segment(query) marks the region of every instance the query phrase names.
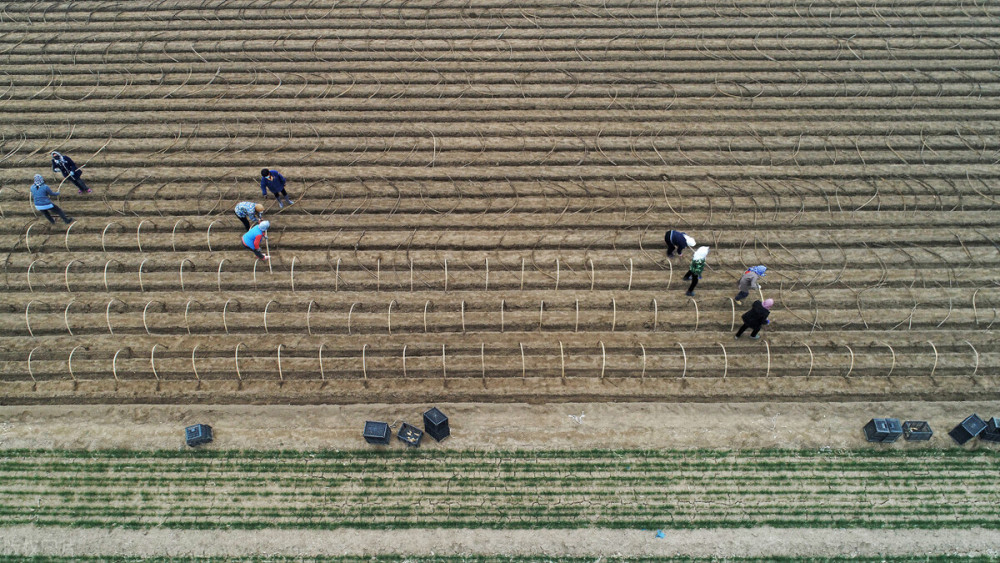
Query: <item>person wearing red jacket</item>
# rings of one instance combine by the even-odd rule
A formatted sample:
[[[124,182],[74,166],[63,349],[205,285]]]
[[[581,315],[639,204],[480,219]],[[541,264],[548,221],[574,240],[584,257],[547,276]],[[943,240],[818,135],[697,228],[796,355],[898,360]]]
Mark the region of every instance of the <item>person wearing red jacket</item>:
[[[242,237],[243,244],[255,254],[260,260],[265,261],[270,258],[261,251],[261,246],[267,237],[267,231],[270,225],[269,221],[263,221],[248,230]]]

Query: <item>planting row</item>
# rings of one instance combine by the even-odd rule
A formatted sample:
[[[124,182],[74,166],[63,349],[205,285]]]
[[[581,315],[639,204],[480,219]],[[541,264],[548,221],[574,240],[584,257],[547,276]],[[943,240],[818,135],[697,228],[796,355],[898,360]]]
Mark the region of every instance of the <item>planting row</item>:
[[[1000,365],[1000,348],[984,334],[954,334],[937,338],[927,332],[887,333],[875,339],[839,336],[834,339],[794,332],[769,337],[769,343],[742,343],[684,332],[638,339],[632,334],[595,333],[550,333],[545,343],[536,339],[537,333],[505,333],[486,340],[475,334],[459,335],[442,334],[382,336],[279,337],[272,335],[262,342],[247,335],[214,336],[209,342],[199,337],[142,336],[123,343],[119,337],[50,337],[46,340],[8,340],[0,362],[0,379],[6,381],[151,380],[361,380],[391,378],[439,379],[472,378],[582,378],[671,379],[690,377],[807,377],[971,376],[995,376]],[[973,388],[954,388],[973,394]]]
[[[735,304],[733,297],[703,292],[697,299],[637,292],[630,294],[586,293],[574,298],[550,294],[533,298],[519,293],[486,299],[481,293],[423,293],[417,300],[411,295],[388,293],[375,301],[370,294],[304,292],[296,296],[275,294],[266,296],[228,291],[224,301],[216,294],[190,293],[157,296],[117,293],[113,295],[87,293],[62,301],[36,295],[2,299],[0,321],[9,327],[8,336],[29,336],[123,334],[268,334],[378,334],[543,332],[554,333],[622,333],[700,331],[709,333],[735,330],[756,294],[745,304]],[[836,292],[839,297],[819,302],[813,293],[803,290],[768,293],[781,301],[773,316],[783,332],[892,331],[989,331],[998,320],[995,292],[937,290],[933,295],[903,294],[896,288],[867,292],[864,297],[848,292]],[[971,302],[971,295],[979,298],[978,304]]]
[[[265,456],[221,452],[224,456],[177,452],[115,454],[97,451],[84,453],[11,451],[0,457],[0,498],[6,523],[52,526],[205,529],[242,528],[326,529],[345,527],[577,528],[594,526],[616,528],[796,527],[923,528],[996,528],[1000,497],[992,485],[1000,458],[992,451],[943,456],[938,453],[820,454],[714,453],[702,461],[698,452],[601,451],[552,453],[496,452],[401,453],[341,452],[329,461],[320,452],[300,454],[295,460],[281,461]]]

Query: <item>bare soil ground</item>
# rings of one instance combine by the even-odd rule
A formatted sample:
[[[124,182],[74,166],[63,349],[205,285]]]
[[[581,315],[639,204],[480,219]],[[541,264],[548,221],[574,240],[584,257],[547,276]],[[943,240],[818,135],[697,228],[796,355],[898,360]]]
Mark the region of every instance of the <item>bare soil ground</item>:
[[[388,531],[348,530],[318,531],[299,530],[239,531],[150,530],[70,530],[20,526],[1,529],[0,554],[81,556],[90,555],[119,556],[155,556],[168,553],[178,556],[247,556],[264,554],[297,556],[398,554],[405,555],[514,555],[655,557],[680,556],[735,558],[793,556],[810,557],[892,555],[1000,556],[1000,531],[979,529],[938,531],[928,530],[796,530],[765,528],[713,530],[670,530],[663,539],[655,538],[655,530],[461,530],[415,529],[403,533]]]
[[[998,99],[992,7],[949,2],[932,6],[825,5],[748,1],[724,9],[709,3],[610,2],[599,7],[476,3],[207,5],[175,0],[151,6],[14,4],[0,22],[8,84],[1,96],[0,247],[7,248],[0,306],[0,395],[18,403],[393,402],[439,398],[458,401],[763,400],[995,399],[1000,353],[992,332],[1000,311]],[[82,197],[65,181],[60,202],[78,220],[71,228],[46,224],[25,201],[31,176],[47,170],[50,149],[73,155],[96,192]],[[296,204],[284,210],[268,199],[270,265],[259,264],[240,244],[234,204],[260,198],[256,175],[263,165],[283,171]],[[771,267],[759,294],[777,301],[762,343],[735,342],[730,338],[747,306],[733,303],[737,277],[754,263]],[[688,256],[668,261],[662,240],[667,229],[686,231],[713,251],[694,298],[682,295]],[[87,22],[87,41],[69,31]]]
[[[945,434],[973,411],[984,417],[1000,414],[1000,401],[931,402],[757,403],[585,403],[517,404],[435,403],[449,418],[452,436],[439,444],[427,438],[423,449],[492,450],[519,449],[749,449],[772,448],[807,449],[855,449],[867,446],[860,427],[871,418],[887,416],[928,421],[936,434],[929,442],[903,442],[879,447],[891,449],[953,448],[958,446]],[[431,403],[303,406],[216,405],[48,406],[0,406],[0,449],[126,449],[147,450],[183,448],[183,426],[205,422],[216,428],[216,441],[206,447],[213,449],[258,449],[333,450],[366,448],[361,433],[365,420],[407,421],[422,428],[421,414]],[[405,446],[394,439],[391,448],[404,450]],[[965,448],[988,447],[975,441]]]

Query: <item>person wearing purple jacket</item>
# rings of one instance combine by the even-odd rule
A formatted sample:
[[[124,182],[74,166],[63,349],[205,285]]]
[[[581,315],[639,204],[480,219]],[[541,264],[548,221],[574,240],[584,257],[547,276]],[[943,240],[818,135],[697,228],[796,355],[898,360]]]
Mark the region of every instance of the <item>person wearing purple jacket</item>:
[[[276,170],[264,168],[261,171],[261,180],[260,185],[262,192],[262,196],[266,199],[268,190],[273,193],[280,209],[284,207],[282,197],[289,206],[295,203],[289,198],[285,189],[286,181],[285,177]]]

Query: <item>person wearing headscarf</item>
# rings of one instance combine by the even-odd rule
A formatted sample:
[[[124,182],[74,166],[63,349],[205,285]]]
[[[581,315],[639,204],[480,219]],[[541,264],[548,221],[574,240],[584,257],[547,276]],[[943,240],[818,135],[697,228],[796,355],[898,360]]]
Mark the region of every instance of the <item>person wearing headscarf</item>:
[[[691,280],[691,283],[685,295],[693,297],[695,295],[694,290],[697,285],[705,266],[707,257],[709,250],[709,246],[700,246],[695,252],[689,270],[683,277],[684,280]]]
[[[43,177],[39,174],[34,174],[34,182],[30,188],[33,202],[36,210],[40,211],[51,224],[55,223],[52,212],[58,214],[67,225],[75,219],[69,217],[57,206],[49,199],[59,195],[59,192],[53,192],[49,186],[44,181]]]
[[[286,181],[285,177],[275,170],[264,168],[261,171],[261,179],[260,186],[262,191],[262,195],[265,199],[268,191],[271,191],[279,205],[279,208],[283,208],[285,203],[282,202],[282,197],[289,206],[294,203],[289,197],[285,189]]]
[[[270,225],[269,221],[264,221],[249,229],[242,237],[243,244],[255,254],[260,260],[265,261],[269,259],[269,256],[265,255],[261,251],[261,246],[267,237],[266,233]]]
[[[685,233],[673,230],[669,230],[665,235],[665,240],[667,247],[667,258],[672,257],[675,251],[679,257],[681,256],[684,249],[689,247],[694,248],[697,241]]]
[[[260,204],[256,204],[253,202],[245,201],[235,205],[235,214],[245,226],[245,231],[249,231],[251,227],[250,221],[259,222],[262,220],[262,214],[264,210],[264,206]]]
[[[743,299],[747,298],[751,290],[759,288],[758,280],[764,277],[767,269],[764,265],[759,265],[748,268],[741,277],[738,283],[738,289],[739,291],[734,300],[737,305],[742,305]]]
[[[739,339],[748,328],[752,329],[751,336],[752,339],[760,339],[759,332],[764,324],[770,324],[769,314],[773,303],[773,299],[767,299],[762,302],[758,299],[752,303],[751,309],[742,315],[743,324],[735,335],[735,339]]]
[[[53,172],[61,173],[63,177],[68,179],[78,187],[80,194],[91,193],[92,191],[82,179],[82,171],[69,156],[54,151],[51,153],[52,159],[52,166]]]

